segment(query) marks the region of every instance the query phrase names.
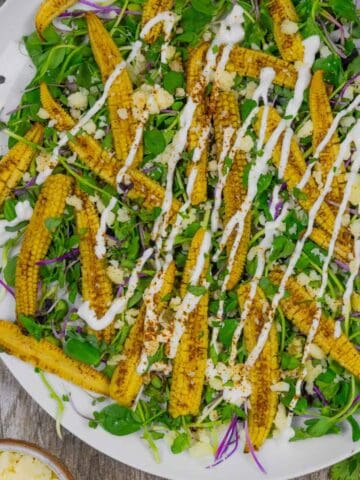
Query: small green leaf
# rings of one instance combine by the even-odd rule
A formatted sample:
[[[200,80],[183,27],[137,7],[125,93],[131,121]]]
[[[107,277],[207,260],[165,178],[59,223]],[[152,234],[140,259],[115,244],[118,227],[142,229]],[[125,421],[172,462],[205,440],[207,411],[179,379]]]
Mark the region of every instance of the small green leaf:
[[[45,225],[49,232],[54,233],[57,228],[58,228],[62,221],[62,218],[58,217],[50,217],[45,220]]]
[[[42,338],[43,332],[42,326],[40,325],[31,317],[20,314],[19,316],[19,320],[20,322],[30,335],[34,337],[38,341]]]
[[[296,369],[299,365],[300,363],[299,359],[296,358],[285,352],[282,354],[281,361],[281,368],[284,370],[292,370]]]
[[[16,202],[14,199],[7,199],[4,203],[4,215],[6,220],[11,221],[15,219],[17,215],[16,216],[16,212],[15,208]]]
[[[245,120],[251,112],[257,105],[256,101],[252,99],[246,99],[242,101],[240,105],[240,112],[242,121],[246,121]]]
[[[171,447],[171,450],[173,454],[177,454],[182,452],[190,447],[190,439],[188,433],[183,432],[178,435],[175,439]]]
[[[343,18],[350,21],[357,21],[358,17],[357,15],[355,2],[352,0],[329,0],[328,3],[330,7],[331,7],[333,11],[338,17]]]
[[[184,85],[184,76],[182,73],[173,71],[169,71],[164,75],[163,84],[165,89],[172,94],[174,94],[177,88],[183,87]]]
[[[207,290],[205,286],[200,286],[202,285],[197,286],[193,285],[188,285],[187,289],[189,293],[190,293],[196,296],[203,296],[206,292]]]
[[[211,15],[211,16],[215,14],[217,10],[217,8],[211,0],[191,0],[191,3],[194,9],[199,12],[207,15]]]
[[[88,342],[82,341],[76,338],[70,338],[65,342],[64,349],[65,353],[70,357],[74,359],[89,365],[96,365],[100,362],[101,358],[101,354],[99,350]]]
[[[219,332],[219,338],[220,342],[222,342],[225,347],[229,347],[230,346],[232,341],[233,335],[238,325],[238,321],[233,319],[226,319],[223,324]]]
[[[4,279],[7,284],[11,287],[15,287],[15,276],[16,272],[17,258],[19,257],[13,257],[8,260],[8,261],[3,271]]]
[[[342,83],[344,75],[342,67],[341,60],[339,56],[334,54],[332,54],[324,58],[320,58],[315,61],[313,68],[314,72],[320,69],[324,71],[324,79],[328,82],[336,86]]]
[[[157,155],[163,152],[166,146],[166,142],[163,134],[160,130],[156,129],[152,129],[144,133],[144,140],[145,154],[152,154]]]

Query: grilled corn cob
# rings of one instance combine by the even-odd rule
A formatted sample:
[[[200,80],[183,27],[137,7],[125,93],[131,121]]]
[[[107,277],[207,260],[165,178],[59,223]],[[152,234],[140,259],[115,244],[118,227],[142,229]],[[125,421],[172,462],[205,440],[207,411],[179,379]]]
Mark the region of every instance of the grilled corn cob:
[[[313,148],[314,152],[327,133],[331,126],[333,121],[333,117],[325,83],[323,79],[323,71],[319,70],[314,73],[310,84],[309,95],[309,105],[313,126]],[[331,139],[319,156],[318,160],[314,166],[314,170],[320,174],[320,181],[324,184],[328,173],[337,158],[339,151],[339,145],[340,141],[336,131]],[[334,179],[331,192],[327,195],[327,199],[340,204],[342,200],[346,181],[345,176],[345,169],[343,164],[339,173]],[[335,207],[335,211],[338,209]]]
[[[146,311],[145,305],[143,305],[140,310],[138,317],[126,340],[123,352],[125,359],[120,361],[115,370],[111,380],[110,389],[110,396],[120,404],[124,406],[130,407],[136,398],[143,382],[143,377],[137,373],[137,369],[140,359],[144,341],[144,322]],[[171,263],[164,276],[164,280],[161,288],[159,292],[155,297],[155,301],[157,308],[156,312],[159,316],[165,305],[163,299],[167,294],[171,293],[175,278],[175,263]]]
[[[181,338],[173,365],[173,375],[169,400],[169,413],[175,418],[181,415],[197,414],[200,407],[205,375],[207,357],[208,341],[208,294],[206,293],[201,299],[197,307],[188,317],[185,327],[185,331]],[[195,267],[205,232],[204,229],[199,229],[193,238],[190,248],[182,279],[181,292],[182,297],[185,296],[191,277],[192,272]],[[207,260],[201,279],[205,278],[210,263]]]
[[[132,112],[132,96],[133,90],[131,81],[126,67],[120,74],[114,82],[109,91],[108,98],[108,106],[115,150],[118,158],[122,164],[125,163],[135,136],[136,124]],[[86,15],[91,48],[102,75],[103,82],[105,83],[118,64],[122,61],[122,57],[118,48],[110,35],[99,18],[93,12]],[[139,146],[133,164],[135,166],[142,160],[142,146]],[[119,110],[127,112],[119,116]]]
[[[44,0],[40,6],[37,12],[35,19],[35,23],[36,29],[40,37],[43,38],[43,34],[46,29],[50,24],[51,22],[68,8],[75,4],[78,0]]]
[[[202,71],[204,67],[205,55],[208,47],[208,43],[203,43],[193,51],[190,55],[187,66],[187,94],[197,101],[198,105],[195,112],[189,132],[187,149],[191,152],[197,147],[202,148],[202,153],[200,158],[196,165],[189,163],[187,170],[187,177],[195,167],[198,170],[193,190],[191,197],[191,201],[194,206],[206,201],[207,197],[207,175],[208,153],[208,139],[205,140],[205,144],[201,146],[201,139],[203,131],[207,127],[209,120],[206,111],[206,101],[204,93],[204,84],[202,76]]]
[[[27,170],[36,154],[36,149],[29,145],[19,141],[15,146],[11,148],[7,154],[0,160],[0,207],[12,191],[12,190],[20,181],[23,175]],[[38,144],[42,141],[43,133],[43,127],[39,124],[35,124],[26,134],[24,138],[31,143]]]
[[[23,314],[28,316],[32,316],[36,313],[39,270],[38,261],[42,260],[45,256],[51,243],[52,235],[45,223],[48,219],[61,216],[65,207],[65,201],[71,190],[72,186],[72,179],[63,175],[53,175],[47,179],[44,185],[36,204],[33,215],[27,228],[25,234],[17,262],[16,271],[16,286],[15,284],[17,314]]]
[[[289,189],[292,190],[296,187],[306,170],[306,165],[300,149],[295,139],[293,137],[291,144],[288,162],[285,170],[284,177]],[[323,232],[323,240],[321,244],[325,242],[327,247],[332,233],[335,221],[335,217],[329,206],[324,201],[317,214],[316,222]],[[298,200],[299,204],[308,212],[320,194],[314,179],[310,178],[303,190],[305,196],[301,196]],[[347,250],[346,258],[352,250],[352,239],[350,234],[342,227],[337,243],[343,247],[336,247],[336,254],[342,250]],[[265,139],[268,140],[270,136],[280,122],[280,116],[274,108],[270,108],[269,111]],[[280,163],[283,135],[281,135],[278,142],[273,151],[273,162],[277,168]],[[264,109],[260,108],[259,116],[254,126],[256,132],[259,133],[261,124],[261,117]],[[312,232],[311,238],[316,241]],[[319,234],[315,237],[319,240]]]
[[[85,301],[89,301],[91,307],[95,312],[98,318],[101,318],[106,312],[113,297],[112,290],[112,286],[106,272],[105,259],[100,259],[95,255],[96,237],[99,227],[99,221],[98,214],[93,204],[90,200],[87,194],[77,188],[76,195],[81,201],[82,205],[81,209],[75,209],[75,213],[77,229],[80,239],[79,247],[80,251],[82,286],[82,296]],[[114,328],[112,324],[103,332],[96,332],[98,337],[103,338],[109,344],[113,336]]]
[[[19,327],[11,322],[0,320],[0,348],[10,354],[47,372],[55,374],[68,381],[80,387],[97,393],[101,395],[109,395],[109,381],[106,376],[87,365],[70,358],[64,353],[62,349],[45,340],[38,341],[34,338],[26,335],[22,333]]]
[[[293,23],[297,24],[299,20],[295,9],[291,0],[270,0],[267,5],[268,9],[273,20],[273,28],[275,41],[283,59],[290,62],[301,61],[303,60],[303,48],[301,36],[299,32],[291,33],[286,33],[286,25],[289,21],[291,28]]]
[[[171,10],[173,6],[173,0],[147,0],[143,6],[142,27],[149,21],[158,14],[165,11]],[[161,33],[163,27],[162,23],[159,23],[154,26],[144,38],[147,43],[152,44],[157,40]]]
[[[260,448],[269,435],[277,410],[278,398],[278,394],[271,390],[272,385],[279,381],[279,370],[277,354],[278,352],[278,341],[276,327],[274,324],[270,331],[269,337],[259,358],[250,372],[251,391],[249,416],[248,420],[249,426],[249,433],[251,442],[256,450]],[[244,337],[247,352],[251,352],[255,347],[266,317],[266,311],[269,307],[268,303],[261,289],[259,287],[246,320],[244,327]],[[238,295],[240,308],[243,309],[250,291],[250,284],[242,284],[238,290]]]
[[[58,131],[71,130],[75,126],[75,122],[73,119],[61,106],[53,97],[48,87],[45,82],[41,82],[40,87],[40,98],[42,106],[46,111],[50,117],[55,122],[55,126]]]
[[[261,52],[248,49],[235,45],[231,51],[229,60],[226,69],[231,72],[235,72],[241,76],[247,76],[255,78],[259,78],[261,69],[265,67],[271,67],[274,69],[275,73],[274,83],[281,86],[292,89],[294,88],[297,77],[297,72],[293,64],[279,58]]]
[[[355,347],[344,334],[337,338],[334,337],[335,323],[332,319],[323,314],[321,318],[318,330],[316,335],[314,341],[325,353],[329,355],[342,366],[355,376],[360,378],[360,354]],[[288,294],[281,300],[280,305],[286,317],[304,334],[308,334],[317,311],[317,307],[315,299],[307,292],[305,288],[300,286],[292,276],[286,284],[286,290]],[[270,273],[269,279],[276,285],[279,285],[283,275],[283,271],[275,270]]]
[[[73,152],[77,154],[81,160],[97,175],[106,182],[113,186],[116,186],[116,177],[119,170],[119,162],[113,157],[92,137],[86,134],[82,134],[69,141],[69,145]],[[128,198],[135,200],[140,200],[145,208],[151,209],[157,206],[161,206],[164,198],[164,189],[157,183],[140,171],[134,168],[129,168],[125,176],[129,190],[127,194]],[[48,97],[52,98],[46,84],[42,84],[42,98],[46,99],[46,103],[47,111],[51,119],[56,120],[62,124],[68,121],[68,113],[55,101],[49,102]],[[173,219],[180,207],[180,202],[175,199],[172,204],[171,217]],[[59,127],[57,122],[56,127]]]
[[[236,154],[226,181],[224,189],[225,225],[241,206],[242,203],[246,196],[246,189],[243,183],[244,168],[247,163],[246,157],[244,152],[239,150]],[[215,107],[215,112],[213,118],[217,152],[219,157],[223,148],[224,140],[224,130],[228,127],[234,127],[235,136],[240,124],[240,118],[237,100],[234,92],[218,92]],[[242,238],[237,251],[235,261],[226,286],[228,290],[231,290],[239,280],[242,274],[245,263],[251,231],[251,212],[249,212],[245,220]],[[227,253],[229,257],[236,234],[234,232],[230,237],[227,243]]]

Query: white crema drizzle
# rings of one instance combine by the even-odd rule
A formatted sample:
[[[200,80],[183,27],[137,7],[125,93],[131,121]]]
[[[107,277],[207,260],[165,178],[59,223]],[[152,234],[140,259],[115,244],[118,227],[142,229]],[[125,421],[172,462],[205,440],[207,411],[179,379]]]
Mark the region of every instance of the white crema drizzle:
[[[101,215],[100,223],[99,228],[96,235],[96,239],[95,252],[96,256],[100,259],[104,257],[106,253],[105,237],[106,229],[110,215],[118,200],[114,197],[112,197],[108,205],[104,210]]]

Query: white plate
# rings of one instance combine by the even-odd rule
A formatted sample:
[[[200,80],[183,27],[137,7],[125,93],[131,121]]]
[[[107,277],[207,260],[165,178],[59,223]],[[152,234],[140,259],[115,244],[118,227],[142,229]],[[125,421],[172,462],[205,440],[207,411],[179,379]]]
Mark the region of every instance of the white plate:
[[[195,478],[199,480],[221,480],[234,476],[248,480],[264,479],[264,475],[259,472],[248,454],[244,455],[241,450],[220,466],[210,470],[187,454],[171,455],[167,446],[158,442],[162,460],[160,464],[155,463],[150,452],[136,434],[126,437],[115,437],[99,428],[95,430],[88,427],[87,423],[68,404],[61,424],[79,438],[93,447],[115,459],[134,467],[160,476],[176,480]],[[4,114],[16,106],[20,98],[21,92],[33,73],[30,63],[24,54],[24,48],[20,46],[19,41],[23,35],[32,31],[34,14],[41,0],[8,0],[0,10],[0,75],[6,76],[6,83],[0,87],[0,118],[4,120]],[[259,456],[268,471],[267,480],[288,479],[318,470],[343,459],[360,450],[360,442],[356,444],[352,443],[350,431],[347,428],[341,436],[331,436],[287,444],[280,444],[273,440],[267,441]],[[56,407],[40,379],[32,367],[10,356],[4,354],[0,356],[20,383],[39,405],[54,417],[56,413]],[[51,383],[60,396],[70,391],[79,409],[86,414],[92,411],[89,396],[77,388],[56,377],[49,375]],[[14,317],[14,305],[11,298],[6,298],[0,305],[1,317],[10,320]],[[0,153],[5,149],[5,139],[0,137]]]

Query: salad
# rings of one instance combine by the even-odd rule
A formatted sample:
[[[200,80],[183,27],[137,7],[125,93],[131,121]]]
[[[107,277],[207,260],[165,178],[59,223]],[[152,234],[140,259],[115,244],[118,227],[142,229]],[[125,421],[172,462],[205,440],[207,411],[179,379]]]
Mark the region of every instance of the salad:
[[[36,31],[23,40],[37,71],[17,107],[0,126],[9,138],[9,150],[0,161],[1,301],[16,300],[16,322],[0,321],[0,349],[33,364],[62,411],[67,402],[76,408],[69,396],[58,397],[43,372],[53,373],[95,394],[93,418],[87,419],[90,428],[102,428],[114,435],[126,435],[139,431],[159,461],[157,442],[164,437],[175,455],[187,449],[194,456],[210,456],[209,466],[217,465],[239,450],[251,455],[261,471],[266,472],[257,452],[268,438],[291,441],[341,433],[345,421],[351,426],[354,443],[360,439],[357,414],[360,407],[360,67],[360,25],[357,6],[352,0],[298,1],[127,0],[106,1],[44,0],[35,17]]]

